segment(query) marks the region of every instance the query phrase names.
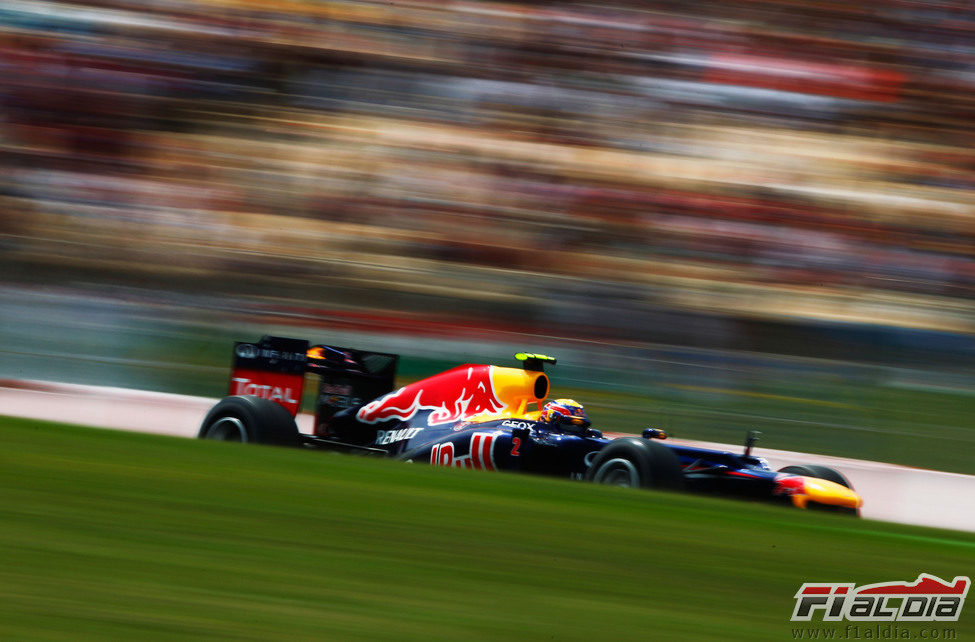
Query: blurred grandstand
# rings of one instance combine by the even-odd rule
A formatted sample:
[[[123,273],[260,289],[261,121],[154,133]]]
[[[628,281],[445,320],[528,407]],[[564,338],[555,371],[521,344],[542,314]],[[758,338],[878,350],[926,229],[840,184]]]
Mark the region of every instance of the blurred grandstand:
[[[548,334],[844,356],[857,340],[824,341],[820,328],[887,328],[945,338],[975,335],[975,97],[975,7],[967,2],[902,0],[844,3],[808,1],[544,3],[516,2],[185,0],[59,2],[7,0],[0,9],[0,176],[0,259],[6,283],[94,283],[218,295],[241,304],[258,302],[313,318],[320,309],[386,312],[463,324],[488,322]]]

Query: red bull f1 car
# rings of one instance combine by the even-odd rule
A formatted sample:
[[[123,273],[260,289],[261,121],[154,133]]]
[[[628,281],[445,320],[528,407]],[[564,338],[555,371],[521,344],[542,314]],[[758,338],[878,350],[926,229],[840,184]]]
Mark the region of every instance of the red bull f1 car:
[[[517,354],[521,367],[465,364],[394,390],[398,355],[312,344],[305,340],[265,336],[259,343],[236,342],[229,395],[217,403],[206,416],[199,431],[199,438],[316,448],[381,456],[433,465],[542,474],[622,486],[688,491],[786,503],[802,508],[817,508],[858,515],[862,500],[842,474],[824,466],[790,466],[775,472],[765,460],[750,454],[756,435],[750,433],[743,454],[667,443],[663,431],[647,427],[641,435],[610,438],[592,426],[579,405],[564,399],[546,406],[551,382],[543,367],[556,359],[539,354]],[[300,433],[296,423],[308,374],[318,375],[313,433]]]

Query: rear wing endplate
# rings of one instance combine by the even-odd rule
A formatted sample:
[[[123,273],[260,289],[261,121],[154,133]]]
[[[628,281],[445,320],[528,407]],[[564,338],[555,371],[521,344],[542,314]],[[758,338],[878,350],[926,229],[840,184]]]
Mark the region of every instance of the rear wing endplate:
[[[317,411],[329,416],[341,409],[367,402],[392,390],[394,385],[398,355],[319,345],[312,346],[307,340],[270,336],[265,336],[257,343],[235,342],[229,395],[254,395],[275,401],[284,407],[294,416],[301,410],[306,372],[316,374],[321,378]]]

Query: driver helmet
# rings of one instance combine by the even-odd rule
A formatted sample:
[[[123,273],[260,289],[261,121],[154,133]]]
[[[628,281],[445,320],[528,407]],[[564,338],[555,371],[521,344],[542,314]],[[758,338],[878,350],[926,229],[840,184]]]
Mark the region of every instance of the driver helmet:
[[[591,423],[582,405],[571,399],[556,399],[545,404],[539,416],[541,422],[553,424],[577,430],[587,429]]]

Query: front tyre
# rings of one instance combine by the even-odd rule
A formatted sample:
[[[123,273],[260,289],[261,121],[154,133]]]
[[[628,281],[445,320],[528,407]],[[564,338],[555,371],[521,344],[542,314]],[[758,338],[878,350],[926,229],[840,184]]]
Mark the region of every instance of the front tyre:
[[[679,461],[674,453],[667,447],[648,440],[637,438],[622,438],[613,441],[597,454],[586,474],[586,480],[596,483],[626,487],[680,490],[684,488],[683,475]]]
[[[231,396],[221,400],[209,411],[202,424],[198,434],[201,439],[290,446],[300,446],[300,436],[295,422],[290,413],[282,406],[272,401],[254,396]]]
[[[777,472],[821,479],[835,483],[850,489],[854,490],[853,486],[843,474],[832,468],[819,465],[791,465],[782,468]],[[857,508],[838,506],[826,507],[818,504],[814,505],[818,508],[855,516],[860,516],[860,510]],[[814,506],[811,502],[810,506]]]
[[[778,472],[804,476],[822,479],[839,484],[853,491],[853,487],[846,477],[834,469],[825,466],[815,465],[791,465],[780,469]]]

